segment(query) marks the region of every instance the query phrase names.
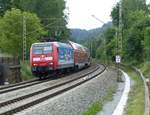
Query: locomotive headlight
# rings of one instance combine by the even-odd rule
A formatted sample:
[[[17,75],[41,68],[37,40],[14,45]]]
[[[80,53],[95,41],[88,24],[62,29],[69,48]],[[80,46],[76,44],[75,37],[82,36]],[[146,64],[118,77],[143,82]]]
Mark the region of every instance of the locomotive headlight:
[[[40,61],[40,58],[33,58],[33,61]]]
[[[50,64],[49,62],[49,65],[53,65],[52,61]]]
[[[53,60],[53,57],[45,57],[45,60]]]

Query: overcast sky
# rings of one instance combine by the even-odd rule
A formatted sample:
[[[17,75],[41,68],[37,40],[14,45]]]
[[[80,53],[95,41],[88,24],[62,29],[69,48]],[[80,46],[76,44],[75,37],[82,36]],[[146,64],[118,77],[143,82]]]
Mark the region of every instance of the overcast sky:
[[[69,9],[69,24],[67,26],[70,28],[74,28],[87,29],[87,30],[95,28],[100,27],[104,24],[100,22],[93,18],[91,15],[94,15],[101,20],[106,23],[106,22],[111,21],[111,19],[110,14],[112,9],[116,4],[119,0],[66,0],[67,4],[66,4]]]

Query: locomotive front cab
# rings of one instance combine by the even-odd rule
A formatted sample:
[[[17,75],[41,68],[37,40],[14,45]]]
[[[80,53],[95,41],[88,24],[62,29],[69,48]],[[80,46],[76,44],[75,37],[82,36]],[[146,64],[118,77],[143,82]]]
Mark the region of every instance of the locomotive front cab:
[[[54,65],[53,52],[53,44],[51,43],[35,43],[37,44],[33,44],[31,50],[31,54],[29,55],[31,55],[30,59],[32,72],[34,74],[46,73],[51,70],[53,70],[54,66],[52,65]]]

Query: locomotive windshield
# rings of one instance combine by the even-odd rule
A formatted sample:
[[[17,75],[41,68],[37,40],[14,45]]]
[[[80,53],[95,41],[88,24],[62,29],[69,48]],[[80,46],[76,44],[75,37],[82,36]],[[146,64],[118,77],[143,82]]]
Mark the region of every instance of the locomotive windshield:
[[[52,46],[50,45],[35,45],[37,46],[33,46],[32,50],[33,48],[33,54],[47,54],[52,52]]]

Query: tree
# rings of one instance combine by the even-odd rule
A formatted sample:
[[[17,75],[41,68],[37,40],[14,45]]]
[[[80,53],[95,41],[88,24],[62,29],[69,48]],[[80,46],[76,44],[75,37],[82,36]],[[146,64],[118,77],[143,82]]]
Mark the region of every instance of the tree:
[[[115,59],[114,58],[117,52],[116,49],[116,38],[114,38],[107,44],[106,45],[106,50],[107,60],[110,61],[114,61]]]
[[[106,44],[110,43],[112,39],[114,39],[115,34],[116,36],[116,32],[115,28],[111,27],[112,28],[108,28],[104,33],[104,37],[106,40]]]
[[[105,41],[106,49],[106,53],[107,59],[112,61],[112,60],[114,56],[115,54],[116,56],[115,52],[116,48],[115,50],[116,46],[116,37],[115,39],[116,32],[115,28],[111,27],[112,28],[108,28],[104,33],[104,37],[106,42]]]
[[[147,16],[148,16],[145,11],[141,10],[137,11],[135,11],[130,13],[128,21],[129,22],[131,27],[127,29],[127,31],[126,36],[127,36],[124,41],[124,52],[125,58],[131,61],[132,60],[134,60],[134,63],[141,62],[143,61],[144,56],[144,52],[142,51],[144,51],[143,47],[144,49],[142,42],[144,39],[144,32],[143,34],[144,29],[146,26],[145,24]],[[135,20],[135,22],[132,21]]]
[[[3,16],[6,10],[7,11],[9,8],[10,10],[12,5],[11,0],[0,0],[0,16]]]
[[[111,14],[113,25],[117,27],[119,26],[119,3],[117,3],[115,7],[112,9]]]
[[[48,31],[48,32],[47,36],[55,38],[58,40],[65,40],[69,38],[69,31],[66,26],[68,18],[68,14],[66,13],[65,15],[64,11],[66,7],[65,6],[65,1],[63,0],[0,0],[0,16],[3,16],[6,11],[11,9],[12,8],[20,9],[20,10],[29,12],[36,13],[39,18],[40,18],[42,23],[44,26]]]
[[[148,16],[148,6],[146,6],[146,4],[145,0],[123,0],[121,1],[122,15],[122,35],[123,48],[122,53],[123,51],[123,57],[125,60],[126,61],[132,61],[134,64],[138,62],[142,62],[144,53],[142,53],[144,50],[143,42],[144,38],[144,28],[148,26],[148,21],[146,21]],[[118,3],[113,9],[111,14],[114,24],[114,26],[118,27],[119,17],[119,8]],[[134,59],[134,63],[133,61]]]
[[[102,59],[100,60],[104,61],[106,57],[105,58],[106,54],[105,56],[105,50],[104,52],[105,46],[104,45],[100,45],[97,49],[96,52],[96,58],[98,59]]]
[[[150,60],[150,26],[146,28],[145,27],[144,36],[144,48],[146,57],[149,62]]]
[[[0,19],[0,45],[2,50],[9,53],[13,55],[19,55],[21,58],[22,54],[22,51],[23,47],[22,43],[23,39],[22,37],[23,33],[22,29],[23,27],[23,16],[27,17],[26,18],[27,34],[27,50],[28,52],[31,45],[33,42],[37,42],[41,35],[44,34],[45,34],[44,28],[42,26],[40,22],[40,20],[36,15],[36,14],[26,12],[22,12],[21,10],[12,8],[14,9],[9,10],[11,11],[6,11],[6,12],[3,18]]]
[[[148,12],[148,9],[146,5],[146,1],[144,0],[122,0],[122,17],[123,25],[123,29],[127,29],[131,27],[130,23],[131,24],[129,21],[130,19],[129,15],[133,12],[142,10],[146,12]],[[132,23],[136,23],[136,20],[132,20]]]
[[[14,3],[15,5],[13,6],[16,6],[20,8],[24,11],[28,11],[34,13],[36,13],[40,18],[42,23],[49,32],[49,36],[54,37],[58,38],[56,39],[61,39],[62,35],[63,37],[63,39],[67,39],[69,35],[69,32],[67,28],[66,29],[67,20],[67,16],[68,15],[64,14],[65,6],[65,1],[63,0],[14,0],[13,4]]]
[[[116,45],[116,39],[115,37],[116,33],[115,28],[111,27],[110,27],[106,29],[101,37],[100,41],[99,42],[95,42],[97,43],[100,44],[96,46],[98,47],[94,49],[98,49],[96,51],[96,58],[103,60],[103,61],[107,59],[107,61],[113,61],[114,55],[115,55]],[[104,41],[105,38],[105,43]]]

